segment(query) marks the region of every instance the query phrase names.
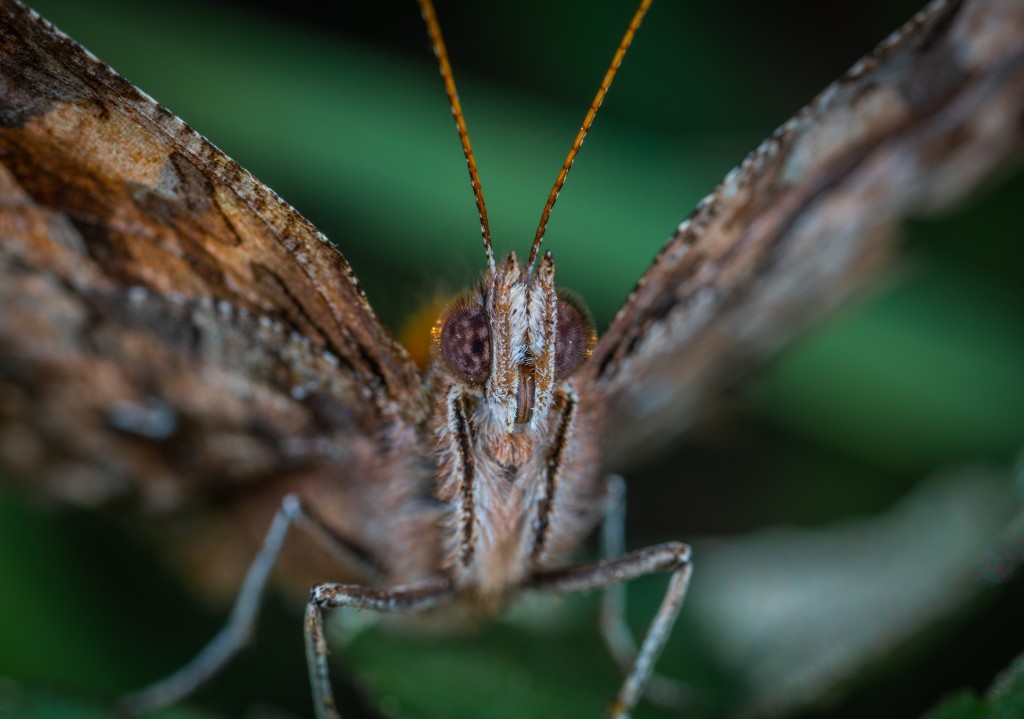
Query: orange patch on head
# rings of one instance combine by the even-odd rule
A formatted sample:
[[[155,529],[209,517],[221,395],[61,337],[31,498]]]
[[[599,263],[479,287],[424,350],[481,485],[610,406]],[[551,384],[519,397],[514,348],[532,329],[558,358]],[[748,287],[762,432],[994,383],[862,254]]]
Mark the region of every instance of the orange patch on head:
[[[420,370],[425,369],[431,358],[435,344],[432,333],[438,318],[450,302],[450,298],[435,296],[407,317],[400,327],[398,338]]]

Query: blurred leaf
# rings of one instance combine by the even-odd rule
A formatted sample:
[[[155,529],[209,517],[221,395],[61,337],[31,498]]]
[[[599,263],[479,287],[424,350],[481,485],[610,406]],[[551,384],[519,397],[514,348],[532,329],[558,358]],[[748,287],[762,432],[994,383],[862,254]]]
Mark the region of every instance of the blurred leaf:
[[[933,710],[928,712],[922,719],[1017,719],[1024,716],[1024,654],[1015,660],[996,680],[985,699],[979,699],[973,692],[963,691],[948,699]]]
[[[19,687],[8,681],[0,681],[0,716],[22,719],[112,719],[121,715],[111,705],[84,698],[80,698],[39,690],[29,690]],[[192,709],[183,707],[172,709],[152,715],[152,719],[213,719],[212,715]]]
[[[984,558],[1003,540],[1002,529],[1022,511],[1021,501],[1008,477],[979,470],[964,470],[926,481],[896,507],[876,517],[848,520],[811,530],[775,528],[717,544],[698,557],[708,562],[696,576],[687,618],[700,624],[720,661],[743,673],[748,695],[740,701],[747,715],[777,715],[815,701],[876,659],[972,599],[985,588],[981,566]]]
[[[939,707],[925,715],[925,719],[986,719],[991,715],[978,698],[969,692],[962,692],[950,698]]]

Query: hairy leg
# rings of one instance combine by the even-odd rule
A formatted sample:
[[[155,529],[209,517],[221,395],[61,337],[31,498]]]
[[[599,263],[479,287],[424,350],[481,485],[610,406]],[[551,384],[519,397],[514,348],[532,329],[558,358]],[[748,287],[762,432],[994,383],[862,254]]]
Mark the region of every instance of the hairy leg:
[[[289,529],[303,514],[298,497],[287,495],[273,518],[260,550],[250,565],[226,624],[192,660],[172,674],[142,689],[124,696],[121,701],[122,708],[132,714],[150,713],[174,704],[194,691],[213,676],[239,651],[249,643],[270,574],[278,558]]]
[[[318,585],[312,589],[306,612],[305,627],[306,654],[313,694],[314,708],[318,719],[340,719],[331,688],[328,663],[329,650],[324,630],[324,610],[340,607],[348,607],[385,613],[422,611],[450,602],[454,595],[451,581],[446,578],[438,578],[403,587],[381,588],[329,583]]]
[[[240,651],[251,641],[267,584],[291,528],[297,526],[314,537],[337,555],[340,561],[347,560],[355,564],[362,564],[363,558],[352,555],[344,544],[340,542],[314,517],[304,510],[297,496],[288,493],[283,499],[271,522],[260,549],[248,568],[228,619],[221,629],[193,659],[172,674],[146,687],[122,697],[120,704],[122,709],[130,714],[152,713],[176,703],[193,692],[217,673]]]
[[[632,666],[637,654],[637,642],[626,621],[626,584],[615,583],[605,586],[602,595],[600,615],[600,630],[609,652],[626,674]],[[602,557],[606,559],[622,556],[625,550],[626,488],[623,478],[617,475],[609,476],[605,515],[601,530]],[[658,705],[671,709],[682,709],[690,703],[690,692],[686,684],[653,672],[645,686],[644,695],[646,699]]]
[[[529,588],[562,593],[581,592],[623,583],[639,577],[658,572],[672,572],[669,584],[661,604],[646,633],[624,681],[610,709],[613,719],[627,719],[649,681],[654,665],[664,646],[684,600],[692,571],[690,546],[677,542],[671,542],[628,553],[616,558],[535,574],[528,583]]]

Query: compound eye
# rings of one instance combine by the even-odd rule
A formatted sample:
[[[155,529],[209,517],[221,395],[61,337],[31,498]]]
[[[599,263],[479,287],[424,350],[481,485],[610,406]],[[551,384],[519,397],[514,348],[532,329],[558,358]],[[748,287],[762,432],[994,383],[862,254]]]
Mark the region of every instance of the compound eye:
[[[589,311],[581,300],[573,294],[560,290],[557,306],[555,353],[555,378],[560,380],[571,376],[591,353],[596,339],[593,320]]]
[[[438,324],[439,328],[436,337],[443,358],[451,370],[466,380],[474,382],[484,382],[489,375],[491,363],[491,349],[489,325],[485,310],[480,304],[470,299],[459,299],[443,315]]]

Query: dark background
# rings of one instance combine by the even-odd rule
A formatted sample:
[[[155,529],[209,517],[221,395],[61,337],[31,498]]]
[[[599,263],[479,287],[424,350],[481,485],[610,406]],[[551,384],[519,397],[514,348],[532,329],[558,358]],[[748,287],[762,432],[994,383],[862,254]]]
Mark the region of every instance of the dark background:
[[[870,299],[824,326],[728,393],[708,421],[660,457],[640,458],[630,475],[632,546],[668,538],[736,537],[766,526],[821,527],[841,518],[872,515],[894,506],[927,476],[971,463],[1008,473],[1024,428],[1024,293],[1018,176],[996,184],[963,210],[942,218],[911,223],[899,270]],[[410,2],[322,3],[80,3],[45,0],[38,10],[212,140],[316,223],[349,258],[381,316],[395,328],[419,303],[473,282],[483,265],[475,211],[451,118],[416,7]],[[918,8],[908,2],[660,2],[653,6],[560,198],[545,241],[559,263],[559,281],[583,294],[603,328],[663,241],[703,195],[756,144]],[[0,675],[15,679],[9,691],[79,691],[102,697],[143,683],[179,664],[217,627],[222,611],[201,607],[105,516],[55,512],[5,493],[0,496]],[[438,9],[487,196],[496,252],[527,251],[541,207],[566,150],[632,11],[632,3],[532,2],[444,4]],[[913,717],[953,689],[984,686],[1021,648],[1019,579],[990,590],[952,619],[847,684],[811,714],[855,717],[866,711]],[[298,618],[272,604],[258,645],[200,700],[230,715],[257,701],[301,715],[308,713]],[[715,713],[729,713],[737,679],[694,646],[679,664],[688,680],[714,695]],[[381,641],[379,667],[400,667],[412,693],[431,691],[388,652],[446,658],[456,674],[480,665],[497,675],[510,669],[462,659],[458,649],[414,649]],[[556,663],[585,662],[601,649],[588,628]],[[527,675],[542,673],[549,646],[536,641],[518,654]],[[500,626],[485,638],[482,656],[519,640]],[[614,671],[592,679],[598,705],[613,693]],[[457,716],[450,694],[435,714]]]

